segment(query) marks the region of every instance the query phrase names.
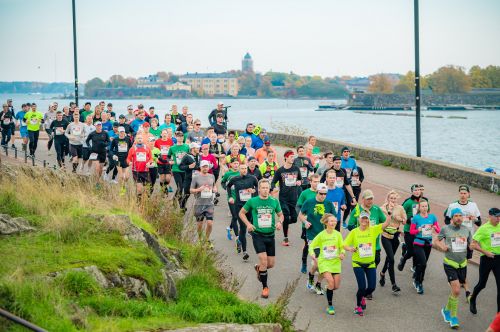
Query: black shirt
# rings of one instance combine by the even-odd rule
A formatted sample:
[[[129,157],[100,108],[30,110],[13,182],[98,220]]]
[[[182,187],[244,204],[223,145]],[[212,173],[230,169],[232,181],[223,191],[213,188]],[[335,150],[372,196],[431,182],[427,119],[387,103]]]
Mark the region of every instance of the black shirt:
[[[67,139],[65,135],[65,131],[68,125],[69,125],[69,121],[64,118],[61,121],[57,120],[53,120],[50,126],[50,129],[54,136],[54,139],[58,141],[63,141]]]
[[[109,136],[106,131],[102,131],[101,133],[97,133],[97,131],[92,131],[94,132],[90,133],[86,140],[87,147],[88,145],[89,147],[89,142],[92,142],[92,151],[95,152],[99,152],[101,153],[106,151],[106,148],[110,141]]]
[[[248,174],[251,175],[252,175],[257,178],[258,182],[259,181],[262,179],[262,175],[258,166],[257,165],[253,171],[248,167]]]
[[[322,183],[326,181],[326,175],[329,170],[334,170],[336,174],[337,180],[338,183],[340,181],[339,178],[342,178],[343,184],[343,189],[346,190],[346,186],[349,185],[350,185],[350,181],[348,177],[347,178],[347,173],[345,169],[341,168],[339,170],[335,170],[334,167],[331,167],[331,168],[325,171],[322,176],[320,182],[322,182]]]
[[[190,153],[186,153],[183,157],[179,165],[178,165],[180,170],[185,172],[185,179],[191,181],[192,179],[192,175],[193,171],[198,170],[200,170],[200,164],[201,158],[200,154],[199,154],[195,156]],[[193,162],[196,164],[194,168],[189,168],[189,167]]]
[[[279,200],[293,203],[297,201],[299,193],[300,186],[295,185],[297,181],[301,181],[302,179],[299,168],[293,165],[287,169],[283,166],[278,169],[275,173],[271,184],[271,188],[275,188],[277,182],[279,185]]]
[[[238,207],[242,207],[246,202],[249,198],[254,197],[258,195],[258,182],[256,178],[252,175],[246,174],[248,175],[242,176],[241,175],[232,177],[228,182],[226,186],[227,194],[228,192],[228,197],[231,197],[231,188],[233,187],[236,194],[236,199],[235,203]],[[246,189],[255,189],[255,192],[252,194],[246,192]]]
[[[226,127],[222,124],[220,125],[216,123],[214,125],[213,123],[214,132],[218,135],[225,135],[227,131]]]
[[[118,137],[111,142],[111,154],[116,155],[120,158],[126,158],[128,154],[128,152],[132,146],[132,144],[129,138],[127,137],[123,138],[123,139]],[[126,151],[122,151],[125,149],[126,147]]]

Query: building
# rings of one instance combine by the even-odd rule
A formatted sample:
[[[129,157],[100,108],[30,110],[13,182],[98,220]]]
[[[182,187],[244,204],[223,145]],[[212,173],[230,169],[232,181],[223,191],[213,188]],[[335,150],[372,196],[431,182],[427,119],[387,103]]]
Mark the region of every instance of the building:
[[[227,73],[185,73],[187,74],[182,76],[178,79],[191,87],[191,91],[195,91],[198,95],[198,96],[203,95],[213,96],[217,95],[222,96],[237,96],[239,90],[237,76]]]
[[[191,86],[180,82],[174,82],[176,83],[165,84],[164,86],[165,90],[170,91],[187,91],[191,92]]]
[[[137,88],[143,89],[160,88],[161,86],[166,84],[166,82],[158,77],[157,75],[149,75],[146,77],[139,77],[137,81]]]
[[[249,53],[247,52],[244,57],[242,61],[242,71],[245,72],[253,72],[253,60]]]

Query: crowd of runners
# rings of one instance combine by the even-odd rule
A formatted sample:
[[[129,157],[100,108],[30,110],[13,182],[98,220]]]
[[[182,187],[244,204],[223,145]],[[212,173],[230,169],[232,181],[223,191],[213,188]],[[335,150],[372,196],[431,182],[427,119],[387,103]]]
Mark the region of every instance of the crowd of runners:
[[[459,328],[457,309],[462,288],[472,313],[477,314],[478,295],[485,288],[489,274],[493,271],[497,287],[497,311],[500,311],[500,209],[490,208],[488,218],[482,218],[477,205],[471,199],[469,185],[458,186],[456,200],[444,211],[434,211],[424,193],[424,185],[415,183],[409,189],[408,197],[400,197],[396,191],[389,190],[381,207],[374,204],[374,194],[370,189],[363,190],[364,172],[350,155],[349,146],[337,151],[319,151],[314,135],[293,150],[286,150],[281,158],[273,146],[265,129],[250,122],[242,133],[227,129],[227,108],[220,102],[205,121],[196,118],[185,105],[180,111],[175,104],[160,117],[153,107],[146,109],[140,104],[136,107],[129,105],[126,112],[117,116],[111,103],[100,102],[93,108],[88,101],[81,110],[74,102],[60,109],[57,103],[51,103],[47,112],[38,111],[36,103],[23,104],[19,110],[15,110],[10,99],[0,112],[1,146],[17,148],[15,132],[20,131],[21,149],[35,158],[40,131],[44,130],[48,136],[47,147],[49,151],[54,148],[59,167],[65,170],[68,161],[71,172],[94,176],[97,183],[104,181],[115,183],[122,194],[126,191],[128,180],[135,183],[137,196],[161,194],[167,199],[174,199],[185,213],[192,205],[200,240],[212,247],[211,234],[216,205],[227,204],[231,215],[227,222],[226,237],[244,262],[250,259],[247,240],[249,233],[259,262],[254,266],[257,279],[262,285],[262,298],[269,297],[269,270],[275,266],[276,232],[283,232],[281,245],[287,247],[300,236],[289,237],[290,226],[298,222],[301,226],[302,256],[297,258],[300,272],[308,275],[306,289],[314,293],[326,296],[326,313],[335,314],[333,294],[341,285],[342,261],[350,254],[354,274],[358,287],[354,295],[354,314],[362,316],[377,285],[385,288],[387,275],[394,295],[401,294],[396,273],[409,265],[416,294],[423,295],[427,262],[434,246],[443,251],[443,273],[450,287],[450,294],[441,311],[444,321],[452,328]],[[472,288],[467,279],[467,263],[475,250],[480,253],[479,282]],[[227,191],[227,202],[220,202],[221,190]],[[445,225],[439,225],[438,214],[443,214]],[[402,242],[400,260],[395,258]],[[382,247],[386,258],[381,260]]]

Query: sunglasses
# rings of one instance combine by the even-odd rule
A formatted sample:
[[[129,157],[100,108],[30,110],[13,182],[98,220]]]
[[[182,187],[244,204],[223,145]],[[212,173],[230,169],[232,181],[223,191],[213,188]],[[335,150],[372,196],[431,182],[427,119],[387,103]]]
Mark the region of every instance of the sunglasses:
[[[201,126],[201,124],[197,124],[199,123],[195,124],[197,126]]]
[[[328,194],[326,193],[317,193],[322,196],[326,196]]]

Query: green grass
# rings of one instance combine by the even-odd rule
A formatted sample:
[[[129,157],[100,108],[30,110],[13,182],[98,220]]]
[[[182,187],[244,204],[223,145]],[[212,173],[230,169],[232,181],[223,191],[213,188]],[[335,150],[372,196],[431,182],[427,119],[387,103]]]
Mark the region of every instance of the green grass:
[[[383,159],[385,160],[382,160],[382,164],[383,166],[390,167],[392,165],[392,161],[387,159]]]
[[[409,171],[410,168],[409,167],[407,164],[400,164],[399,167],[400,170]]]
[[[431,171],[427,171],[426,174],[427,177],[431,178],[435,178],[437,176],[435,172]]]
[[[215,257],[203,247],[186,243],[171,233],[179,227],[178,215],[173,214],[159,222],[149,222],[150,218],[163,216],[140,208],[128,201],[104,190],[98,194],[87,186],[68,186],[65,193],[58,182],[46,182],[44,177],[33,179],[21,173],[13,182],[0,177],[0,212],[27,219],[37,230],[33,232],[2,237],[0,241],[0,251],[6,259],[0,259],[0,306],[50,331],[120,331],[169,329],[214,322],[245,323],[280,322],[288,331],[291,325],[289,321],[283,318],[284,305],[272,304],[265,307],[244,301],[221,287],[221,276],[215,267]],[[161,280],[162,263],[152,251],[142,243],[126,241],[117,225],[112,227],[90,215],[96,215],[127,214],[134,224],[158,236],[160,244],[179,250],[181,262],[190,275],[178,282],[178,296],[176,300],[164,301],[153,293],[144,298],[128,299],[122,289],[116,288],[103,289],[86,272],[72,269],[95,265],[106,274],[121,270],[122,275],[144,280],[152,291]],[[25,331],[20,327],[0,319],[0,331]],[[28,191],[40,188],[46,192],[34,196]],[[52,272],[67,271],[55,277],[49,277]]]

